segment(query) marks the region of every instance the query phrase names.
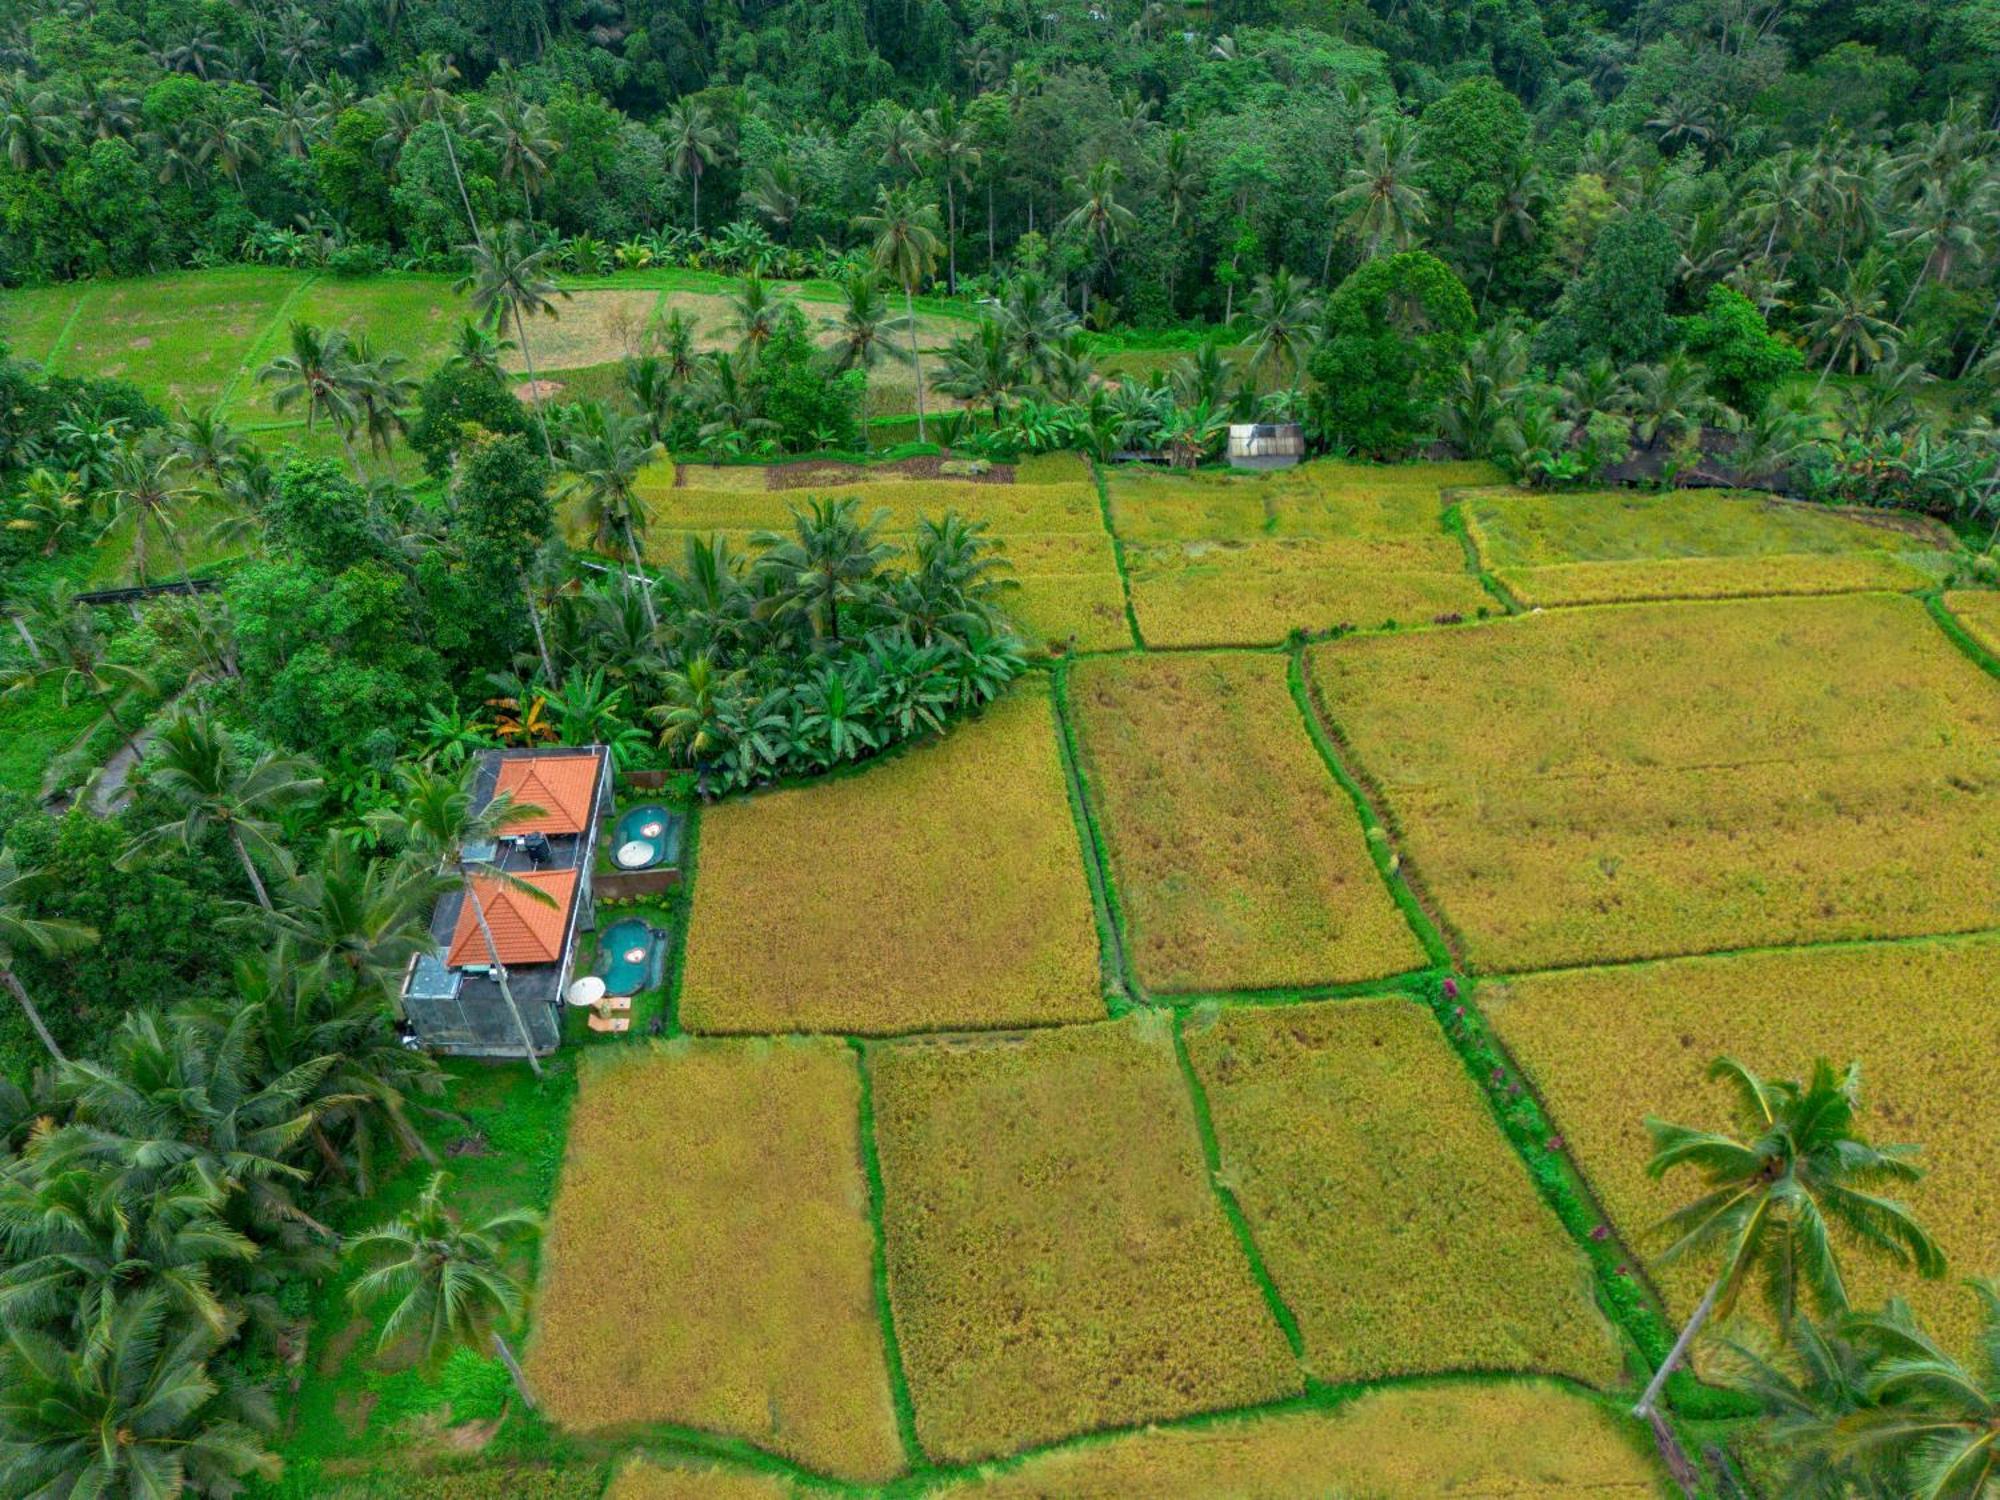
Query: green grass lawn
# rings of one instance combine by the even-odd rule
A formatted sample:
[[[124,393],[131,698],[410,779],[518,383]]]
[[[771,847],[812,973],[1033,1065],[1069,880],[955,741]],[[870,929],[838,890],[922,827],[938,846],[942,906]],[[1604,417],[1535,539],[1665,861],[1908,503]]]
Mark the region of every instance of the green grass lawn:
[[[81,304],[93,289],[87,284],[66,284],[48,287],[0,291],[0,337],[17,357],[46,362]]]

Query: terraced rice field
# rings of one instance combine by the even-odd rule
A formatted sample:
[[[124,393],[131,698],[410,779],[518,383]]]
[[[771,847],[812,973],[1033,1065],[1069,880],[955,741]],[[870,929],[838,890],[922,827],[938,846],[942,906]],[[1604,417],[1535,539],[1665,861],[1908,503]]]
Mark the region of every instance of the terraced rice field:
[[[90,288],[52,363],[64,375],[129,378],[170,412],[183,404],[194,411],[212,405],[251,379],[245,364],[265,334],[280,318],[305,279],[290,273],[243,268],[215,272],[183,273],[134,281],[108,283]]]
[[[1951,540],[1933,521],[1874,512],[1843,511],[1755,494],[1698,490],[1657,493],[1630,491],[1561,494],[1478,491],[1461,500],[1466,527],[1486,568],[1517,598],[1531,607],[1656,599],[1905,590],[1933,585],[1946,571]]]
[[[2000,1204],[1993,1192],[1993,1162],[2000,1157],[2000,1101],[1991,1084],[2000,1050],[2000,939],[1986,937],[1704,958],[1529,976],[1481,987],[1478,999],[1551,1109],[1628,1241],[1649,1252],[1663,1247],[1652,1226],[1694,1192],[1694,1178],[1654,1182],[1643,1171],[1649,1152],[1644,1115],[1711,1129],[1731,1123],[1734,1101],[1725,1085],[1704,1080],[1710,1059],[1730,1054],[1767,1077],[1803,1078],[1819,1056],[1841,1068],[1857,1060],[1863,1067],[1864,1128],[1872,1140],[1920,1143],[1927,1177],[1898,1190],[1946,1250],[1955,1269],[1949,1282],[1929,1285],[1850,1249],[1844,1263],[1856,1305],[1867,1305],[1891,1291],[1909,1297],[1927,1323],[1964,1345],[1976,1325],[1975,1308],[1956,1280],[2000,1264]],[[1699,1266],[1664,1269],[1660,1279],[1677,1314],[1691,1311],[1706,1283]]]
[[[1112,524],[1123,541],[1139,630],[1148,645],[1178,647],[1275,643],[1293,633],[1417,623],[1497,611],[1500,607],[1471,570],[1462,544],[1444,529],[1445,493],[1457,485],[1493,483],[1495,472],[1486,465],[1415,464],[1388,469],[1324,461],[1261,476],[1177,475],[1148,470],[1113,469],[1107,476]]]
[[[1994,861],[2000,838],[2000,688],[1941,633],[1914,598],[1863,596],[1654,605],[1553,612],[1459,630],[1356,638],[1312,648],[1309,669],[1327,715],[1378,792],[1422,882],[1478,967],[1503,971],[1806,941],[1960,931],[2000,925]]]
[[[1210,1108],[1220,1149],[1221,1180],[1231,1183],[1280,1295],[1299,1321],[1308,1370],[1328,1383],[1459,1368],[1554,1373],[1602,1386],[1615,1385],[1624,1368],[1617,1340],[1591,1300],[1588,1264],[1537,1193],[1430,1013],[1410,1000],[1390,997],[1271,1008],[1206,1008],[1187,1019],[1186,1046]]]
[[[1103,1015],[1091,902],[1069,806],[1048,693],[1031,681],[980,719],[857,775],[733,801],[705,815],[680,1006],[681,1023],[697,1032],[836,1031],[870,1033],[1090,1020]]]
[[[1426,954],[1378,877],[1352,806],[1319,758],[1288,690],[1286,660],[1274,654],[1152,654],[1083,662],[1070,675],[1070,694],[1081,760],[1104,834],[1136,973],[1148,988],[1165,991],[1234,990],[1340,984],[1421,968]]]
[[[1206,1181],[1193,1111],[1178,1074],[1166,1019],[1152,1015],[997,1040],[891,1043],[871,1052],[889,1287],[921,1445],[932,1458],[963,1463],[1081,1432],[1272,1400],[1300,1390],[1299,1369]]]
[[[1943,603],[1950,615],[1977,644],[1990,654],[2000,657],[2000,592],[1986,591],[1954,590],[1943,595]]]
[[[525,1365],[550,1417],[568,1428],[599,1432],[660,1422],[730,1434],[814,1468],[853,1479],[886,1479],[903,1468],[872,1281],[872,1244],[858,1135],[859,1080],[852,1051],[834,1041],[683,1041],[592,1059],[574,1110],[560,1189],[546,1233],[539,1319]]]

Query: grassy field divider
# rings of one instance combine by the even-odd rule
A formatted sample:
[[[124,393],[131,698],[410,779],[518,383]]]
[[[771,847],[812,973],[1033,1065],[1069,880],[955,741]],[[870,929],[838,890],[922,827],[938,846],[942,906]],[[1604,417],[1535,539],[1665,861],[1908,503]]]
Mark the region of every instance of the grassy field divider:
[[[291,310],[308,289],[319,280],[318,272],[307,272],[288,292],[274,311],[270,320],[248,344],[236,370],[216,398],[215,408],[225,411],[235,399],[250,367],[269,346],[280,330],[287,327]]]
[[[1493,574],[1486,568],[1484,558],[1457,496],[1462,492],[1447,489],[1443,494],[1446,504],[1440,516],[1442,528],[1457,538],[1465,552],[1468,570],[1476,577],[1484,589],[1497,600],[1508,614],[1522,613],[1522,602]]]
[[[1442,917],[1432,913],[1389,845],[1392,831],[1360,780],[1349,771],[1341,755],[1338,742],[1314,695],[1305,671],[1305,647],[1301,644],[1288,654],[1288,684],[1307,731],[1323,762],[1349,797],[1362,824],[1369,854],[1391,895],[1435,965],[1450,966],[1456,962],[1454,946]]]
[[[1372,998],[1390,994],[1415,994],[1414,987],[1444,972],[1441,966],[1433,965],[1378,978],[1332,983],[1228,989],[1152,989],[1147,992],[1150,1002],[1182,1011],[1209,1004],[1256,1007],[1276,1007],[1333,1000]]]
[[[1927,611],[1943,633],[1971,660],[1989,675],[2000,678],[2000,660],[1970,632],[1945,603],[1941,591],[1929,590],[1920,595]]]
[[[1146,995],[1128,956],[1123,915],[1110,872],[1107,848],[1090,802],[1087,782],[1077,749],[1069,699],[1069,662],[1063,661],[1051,666],[1052,698],[1059,747],[1072,814],[1076,824],[1099,937],[1103,984],[1108,1013],[1115,1019],[1136,1004],[1146,1003]]]
[[[53,341],[43,362],[44,368],[52,373],[58,371],[60,354],[66,345],[79,319],[84,305],[96,295],[97,287],[93,284],[81,290],[71,303],[67,316]]]
[[[1184,1036],[1185,1013],[1173,1016],[1171,1032],[1176,1061],[1189,1097],[1211,1188],[1233,1231],[1253,1275],[1294,1356],[1304,1367],[1305,1347],[1299,1323],[1270,1274],[1250,1226],[1233,1189],[1223,1182],[1220,1147],[1206,1093],[1193,1067]],[[1308,1388],[1313,1384],[1310,1372],[1306,1373]]]
[[[699,861],[701,804],[698,798],[690,801],[686,810],[686,825],[683,837],[681,885],[671,895],[670,909],[676,914],[674,929],[670,936],[662,1013],[663,1037],[674,1038],[684,1034],[679,1021],[679,1005],[685,976],[687,940],[692,921]]]
[[[890,1299],[884,1209],[886,1194],[877,1146],[871,1062],[868,1043],[851,1036],[846,1040],[854,1055],[859,1081],[859,1134],[868,1193],[868,1218],[874,1245],[873,1280],[877,1313],[900,1443],[913,1473],[926,1472],[933,1467],[921,1448],[916,1431],[914,1403],[903,1362]]]
[[[1146,644],[1138,622],[1133,602],[1133,594],[1121,538],[1116,529],[1109,502],[1107,481],[1103,467],[1093,459],[1088,459],[1099,504],[1100,514],[1104,528],[1111,540],[1115,566],[1120,579],[1128,624],[1136,649],[1146,650]]]

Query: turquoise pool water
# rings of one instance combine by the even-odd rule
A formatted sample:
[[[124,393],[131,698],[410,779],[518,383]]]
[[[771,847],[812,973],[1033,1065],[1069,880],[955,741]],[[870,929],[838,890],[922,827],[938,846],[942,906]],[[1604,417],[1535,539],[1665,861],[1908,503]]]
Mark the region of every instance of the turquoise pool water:
[[[626,996],[658,985],[664,952],[663,935],[641,919],[627,917],[614,922],[599,935],[599,968],[609,995]]]
[[[638,870],[653,868],[677,856],[679,850],[681,819],[660,804],[645,804],[626,811],[617,821],[610,846],[612,864],[619,869]]]

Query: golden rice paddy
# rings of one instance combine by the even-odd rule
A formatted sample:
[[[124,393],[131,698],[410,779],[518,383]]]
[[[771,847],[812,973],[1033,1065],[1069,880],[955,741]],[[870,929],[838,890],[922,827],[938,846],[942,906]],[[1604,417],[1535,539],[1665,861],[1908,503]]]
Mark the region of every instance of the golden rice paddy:
[[[1300,1371],[1209,1186],[1190,1100],[1175,1062],[1167,1017],[1150,1011],[1119,1021],[998,1039],[900,1042],[870,1052],[890,1294],[921,1447],[937,1461],[960,1462],[992,1457],[1082,1432],[1267,1401],[1300,1390]]]
[[[1272,654],[1155,654],[1083,662],[1072,671],[1070,693],[1080,754],[1108,848],[1136,971],[1146,986],[1161,990],[1247,989],[1350,982],[1420,968],[1426,955],[1376,873],[1354,808],[1318,756],[1288,690],[1285,658]]]
[[[1928,1175],[1913,1187],[1890,1190],[1908,1201],[1952,1261],[1951,1280],[1936,1286],[1894,1270],[1871,1252],[1845,1246],[1842,1267],[1857,1306],[1893,1291],[1908,1296],[1927,1324],[1965,1344],[1975,1323],[1973,1306],[1955,1279],[2000,1268],[2000,1202],[1992,1192],[1994,1164],[2000,1157],[2000,1099],[1993,1090],[1993,1065],[2000,1056],[2000,939],[1976,938],[1693,959],[1520,977],[1479,988],[1479,1000],[1516,1059],[1548,1102],[1556,1123],[1629,1242],[1655,1253],[1666,1243],[1649,1232],[1667,1212],[1699,1195],[1699,1178],[1684,1171],[1655,1183],[1643,1171],[1650,1154],[1646,1115],[1707,1129],[1731,1126],[1735,1099],[1725,1084],[1707,1082],[1706,1069],[1715,1056],[1732,1055],[1766,1077],[1804,1079],[1816,1058],[1863,1066],[1863,1129],[1873,1141],[1919,1143]],[[1703,1267],[1692,1264],[1664,1270],[1660,1278],[1676,1316],[1690,1313],[1705,1284]]]
[[[1566,605],[1652,599],[1824,593],[1921,588],[1943,575],[1951,539],[1932,521],[1809,505],[1758,494],[1705,490],[1658,493],[1631,491],[1555,494],[1489,489],[1464,498],[1462,514],[1484,564],[1523,604]]]
[[[1295,1500],[1302,1495],[1337,1500],[1433,1500],[1444,1495],[1510,1500],[1580,1496],[1657,1500],[1665,1494],[1636,1425],[1554,1385],[1522,1381],[1384,1389],[1330,1410],[1304,1410],[1140,1432],[1031,1458],[1019,1466],[971,1480],[940,1485],[930,1495],[958,1500],[1212,1500]]]
[[[1880,594],[1555,611],[1453,631],[1392,634],[1330,642],[1309,652],[1311,677],[1353,764],[1376,788],[1416,874],[1479,968],[1505,971],[1835,938],[1916,935],[2000,926],[2000,686],[1964,657],[1914,599]]]
[[[1220,1148],[1222,1178],[1233,1187],[1277,1289],[1299,1322],[1310,1372],[1328,1383],[1465,1368],[1564,1374],[1601,1386],[1615,1385],[1624,1367],[1618,1343],[1594,1304],[1588,1263],[1535,1189],[1433,1017],[1416,1002],[1392,997],[1267,1008],[1205,1007],[1187,1019],[1186,1045],[1207,1097]]]
[[[833,1031],[869,1033],[1089,1020],[1103,1015],[1094,921],[1047,688],[1027,680],[980,718],[854,775],[733,800],[705,812],[679,1015],[687,1029],[705,1032]]]
[[[1120,468],[1107,476],[1113,526],[1126,542],[1134,608],[1148,644],[1182,646],[1274,643],[1296,630],[1312,632],[1473,615],[1499,607],[1468,568],[1463,546],[1443,528],[1444,491],[1459,484],[1492,482],[1495,473],[1486,465],[1413,465],[1387,469],[1325,461],[1261,475],[1183,475]]]
[[[854,1053],[839,1041],[681,1041],[587,1058],[558,1193],[543,1241],[544,1272],[526,1370],[549,1416],[563,1426],[597,1432],[660,1421],[729,1434],[823,1471],[865,1481],[891,1477],[903,1469],[873,1284],[873,1241],[859,1135],[860,1086]]]

